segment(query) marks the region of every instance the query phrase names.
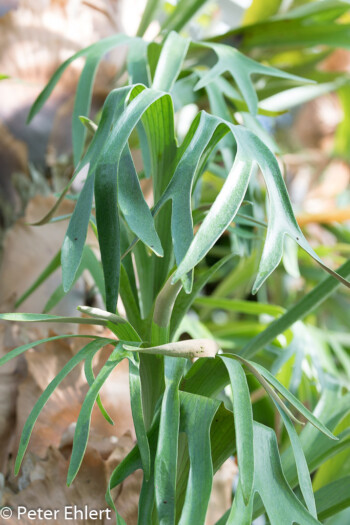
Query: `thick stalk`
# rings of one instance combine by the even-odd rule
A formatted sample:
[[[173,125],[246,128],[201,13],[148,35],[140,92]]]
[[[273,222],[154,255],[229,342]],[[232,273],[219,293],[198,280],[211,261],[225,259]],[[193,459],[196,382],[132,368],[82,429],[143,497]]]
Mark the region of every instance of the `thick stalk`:
[[[142,391],[143,407],[146,429],[150,427],[158,400],[164,390],[164,357],[157,355],[149,355],[140,353],[140,371],[142,386]],[[182,286],[181,282],[171,286],[171,277],[166,283],[157,298],[155,305],[152,327],[151,342],[152,346],[166,344],[169,340],[169,331],[171,314],[177,296]]]

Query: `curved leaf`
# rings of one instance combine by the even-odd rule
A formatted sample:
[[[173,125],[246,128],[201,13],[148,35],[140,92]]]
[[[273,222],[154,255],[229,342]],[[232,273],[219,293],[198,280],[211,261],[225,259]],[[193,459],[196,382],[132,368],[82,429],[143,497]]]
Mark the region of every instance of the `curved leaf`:
[[[41,395],[31,411],[24,425],[22,432],[19,446],[15,464],[15,474],[17,475],[21,466],[22,461],[29,442],[32,431],[36,421],[41,411],[56,388],[73,369],[76,366],[87,357],[92,356],[103,347],[110,343],[110,339],[98,339],[90,342],[71,359],[55,377]]]
[[[328,428],[311,413],[306,407],[273,376],[269,371],[257,363],[252,363],[254,362],[244,360],[239,356],[236,357],[243,363],[246,363],[252,369],[254,369],[265,379],[287,400],[312,424],[319,430],[328,437],[333,440],[339,439],[331,433]]]
[[[245,374],[240,363],[231,358],[221,356],[222,359],[228,371],[230,378],[233,396],[233,406],[234,418],[238,464],[239,470],[239,477],[243,498],[246,506],[252,497],[254,474],[253,423],[253,416],[249,390]]]
[[[255,422],[254,425],[254,447],[255,469],[255,478],[254,485],[262,500],[269,518],[271,525],[292,525],[296,523],[303,525],[320,525],[320,522],[310,515],[292,491],[287,482],[283,473],[278,448],[276,436],[273,430],[265,426]]]
[[[121,114],[106,140],[100,154],[96,169],[95,186],[96,216],[102,262],[104,271],[106,291],[106,305],[108,311],[115,313],[119,287],[120,251],[119,217],[118,202],[118,179],[119,165],[121,157],[130,135],[148,108],[159,98],[169,96],[160,92],[140,86],[134,89],[135,97]]]
[[[129,358],[129,381],[130,385],[131,407],[138,447],[141,455],[142,466],[144,473],[144,480],[149,481],[151,474],[151,460],[149,444],[145,426],[142,402],[139,363]]]
[[[244,55],[234,48],[224,44],[202,43],[199,45],[212,49],[218,58],[217,62],[198,82],[195,87],[195,90],[201,89],[224,73],[228,71],[236,82],[239,89],[247,104],[250,113],[256,114],[258,107],[258,101],[256,93],[251,80],[251,74],[257,74],[264,75],[292,80],[300,82],[310,82],[303,78],[272,67],[266,66],[259,63]]]
[[[320,305],[336,290],[340,283],[331,276],[325,279],[309,292],[279,318],[273,321],[263,332],[259,334],[243,347],[240,353],[240,357],[248,358],[252,357],[272,341],[276,337],[292,326],[295,322],[302,319]],[[350,261],[346,261],[341,267],[336,270],[338,274],[345,278],[349,278],[350,274]]]
[[[89,116],[92,94],[92,89],[93,83],[99,63],[102,57],[102,52],[98,53],[92,53],[87,55],[86,61],[79,80],[76,92],[72,120],[72,131],[73,155],[74,165],[76,165],[80,159],[83,151],[86,133],[86,128],[80,120],[79,116]]]
[[[127,97],[135,86],[128,86],[118,89],[112,90],[106,98],[102,111],[100,122],[86,153],[76,168],[72,177],[61,193],[57,201],[48,213],[41,219],[31,225],[38,226],[49,222],[59,207],[77,176],[85,169],[87,174],[92,174],[95,170],[99,155],[110,130],[113,121],[116,114],[123,110]]]
[[[74,435],[72,453],[67,476],[67,485],[69,486],[76,476],[80,467],[86,448],[89,434],[91,417],[92,410],[99,392],[105,382],[113,370],[127,355],[121,348],[121,344],[118,344],[98,374],[94,382],[86,395],[80,412],[78,418]]]
[[[78,310],[94,319],[100,320],[106,326],[121,339],[128,341],[139,341],[141,340],[138,334],[131,324],[125,319],[115,314],[96,308],[84,306],[79,306]],[[95,324],[94,322],[90,322],[90,324]]]
[[[317,518],[316,507],[308,465],[297,433],[292,423],[289,418],[277,403],[276,406],[280,413],[289,436],[295,459],[295,461],[298,473],[299,486],[310,514]]]
[[[10,351],[0,358],[0,366],[17,357],[27,351],[31,349],[40,344],[57,340],[68,338],[77,338],[75,337],[94,339],[100,339],[99,337],[92,335],[84,335],[62,334],[64,335],[59,335],[46,338],[29,343],[18,347]],[[115,340],[109,339],[109,344]]]
[[[118,185],[119,195],[118,197],[120,208],[129,227],[139,238],[142,242],[151,248],[157,255],[162,256],[163,251],[159,237],[155,229],[153,218],[142,193],[138,177],[128,145],[123,150],[119,164],[118,177]]]
[[[89,174],[79,197],[69,224],[62,247],[61,253],[62,279],[63,288],[64,292],[68,292],[74,281],[81,262],[84,247],[86,239],[92,206],[94,186],[94,174]]]
[[[18,313],[17,313],[5,313],[0,315],[0,320],[4,320],[22,322],[50,322],[83,324],[107,326],[108,323],[106,319],[96,317],[93,319],[89,319],[81,317],[68,317],[45,314]],[[126,322],[125,319],[121,321]]]
[[[33,104],[30,110],[27,121],[29,123],[40,110],[48,99],[59,80],[67,67],[79,57],[88,56],[91,54],[102,57],[107,52],[115,47],[131,41],[133,38],[122,34],[118,34],[104,39],[81,50],[76,53],[64,62],[55,72],[48,83],[39,95]]]
[[[90,387],[91,387],[93,383],[95,380],[92,363],[95,354],[91,354],[85,358],[84,367],[84,371],[86,379]],[[98,395],[96,399],[96,403],[99,408],[101,413],[106,420],[106,421],[112,425],[114,425],[114,423],[112,419],[104,407],[100,397],[100,395]]]

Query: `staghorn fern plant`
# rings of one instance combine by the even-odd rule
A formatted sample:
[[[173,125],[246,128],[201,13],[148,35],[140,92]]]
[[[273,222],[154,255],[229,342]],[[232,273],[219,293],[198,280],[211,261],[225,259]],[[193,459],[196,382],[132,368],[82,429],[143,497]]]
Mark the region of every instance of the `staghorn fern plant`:
[[[347,2],[315,2],[266,21],[259,21],[208,41],[194,41],[177,33],[204,2],[182,1],[163,23],[161,37],[153,43],[141,39],[159,4],[151,0],[146,7],[137,38],[117,34],[82,50],[61,65],[33,105],[29,120],[41,109],[67,66],[80,55],[87,59],[77,88],[72,124],[75,173],[51,211],[37,225],[51,222],[77,175],[85,171],[87,176],[70,220],[62,248],[17,305],[61,265],[62,285],[48,301],[43,314],[1,314],[0,319],[106,325],[116,337],[84,336],[93,340],[68,362],[37,401],[23,429],[15,469],[18,474],[37,417],[54,390],[73,368],[83,361],[89,389],[77,421],[67,483],[71,484],[78,472],[87,446],[91,413],[96,402],[108,422],[110,418],[102,404],[98,393],[114,368],[125,358],[129,361],[131,406],[138,443],[112,474],[106,499],[116,512],[117,525],[125,524],[114,505],[111,490],[137,469],[144,471],[139,503],[139,524],[181,525],[204,524],[215,471],[233,454],[237,456],[240,477],[231,508],[217,524],[249,525],[255,517],[265,512],[271,525],[316,524],[348,505],[349,476],[335,487],[327,503],[312,489],[310,473],[349,444],[348,428],[335,437],[332,433],[349,412],[349,395],[329,386],[319,401],[315,415],[269,371],[271,360],[261,358],[279,346],[278,338],[283,333],[288,343],[297,339],[296,323],[329,297],[341,282],[349,287],[350,261],[339,268],[337,273],[328,268],[309,245],[297,223],[275,153],[278,148],[256,119],[257,113],[277,114],[273,107],[277,100],[278,111],[290,108],[289,92],[296,104],[343,84],[343,76],[332,80],[327,87],[312,82],[317,76],[312,69],[308,81],[301,77],[306,67],[300,58],[294,71],[286,72],[256,61],[239,51],[254,49],[263,61],[262,49],[283,46],[288,49],[321,44],[345,46],[347,25],[335,22],[348,10]],[[245,280],[255,275],[254,294],[279,265],[287,239],[291,239],[331,274],[288,310],[261,302],[227,299],[223,290],[203,298],[200,293],[217,274],[223,276],[243,262],[247,265]],[[88,118],[94,77],[100,60],[110,49],[127,44],[127,83],[109,92],[97,125]],[[78,308],[89,317],[57,317],[47,313],[71,288],[85,269],[90,272],[105,303],[105,310],[83,306]],[[211,308],[251,314],[268,314],[276,318],[267,327],[261,326],[238,341],[218,335],[205,321]],[[264,389],[282,418],[290,443],[281,457],[275,432],[269,425],[254,421],[251,397],[252,379]],[[177,135],[174,116],[193,100],[204,110],[198,111],[181,141]],[[253,212],[262,205],[254,200],[258,168],[264,178],[268,195],[267,224]],[[231,249],[210,266],[205,264],[226,231],[231,231]],[[115,348],[95,378],[92,365],[93,356],[109,343]],[[41,343],[74,335],[54,336],[16,348],[0,359],[0,365]],[[152,179],[154,206],[150,209],[140,188],[140,178]],[[89,226],[95,233],[100,247],[101,263],[86,241]],[[133,159],[131,143],[142,152],[143,168],[138,174]],[[189,321],[188,312],[194,304],[202,308],[201,324]],[[229,384],[233,392],[232,404],[222,401],[221,393]],[[206,189],[209,177],[219,189],[214,195]],[[235,239],[231,226],[234,221],[243,236]],[[124,318],[116,310],[119,296],[125,311]],[[279,30],[283,25],[293,25],[296,34]],[[299,435],[292,421],[298,426],[308,421]],[[86,148],[86,128],[93,137]],[[257,227],[266,234],[253,239]],[[266,80],[255,85],[251,76]]]

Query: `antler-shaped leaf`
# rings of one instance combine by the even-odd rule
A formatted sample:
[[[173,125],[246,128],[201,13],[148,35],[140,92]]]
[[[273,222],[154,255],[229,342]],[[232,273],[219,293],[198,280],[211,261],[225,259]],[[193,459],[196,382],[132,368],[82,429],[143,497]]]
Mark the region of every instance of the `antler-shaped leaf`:
[[[208,135],[212,134],[211,146],[214,144],[215,133],[221,132],[221,136],[216,137],[216,142],[228,131],[232,132],[237,144],[237,151],[234,164],[220,192],[190,245],[189,240],[193,233],[189,229],[192,219],[188,212],[189,206],[181,191],[187,192],[193,180],[194,174],[180,177],[183,160],[194,152],[198,155],[203,153],[204,148],[195,152],[197,130],[193,135],[191,145],[181,159],[168,188],[156,208],[160,207],[166,199],[172,198],[173,204],[172,228],[176,261],[185,253],[173,277],[173,283],[185,276],[206,254],[234,218],[245,195],[253,165],[257,163],[262,171],[268,191],[269,199],[269,221],[263,253],[253,291],[255,293],[277,266],[282,258],[284,236],[288,235],[294,240],[329,273],[350,288],[350,282],[326,266],[309,245],[296,221],[285,184],[276,159],[268,147],[252,132],[241,126],[235,126],[221,119],[202,113],[198,127],[201,132],[201,141],[206,139],[209,144]],[[185,289],[189,292],[189,286],[185,284]],[[176,242],[180,246],[176,250]]]
[[[231,75],[236,82],[239,89],[248,106],[249,111],[253,114],[257,114],[258,104],[258,100],[251,78],[251,74],[258,74],[287,79],[305,83],[307,80],[303,78],[283,71],[275,68],[263,65],[242,54],[236,49],[228,45],[220,44],[205,43],[199,45],[212,49],[217,56],[218,60],[214,67],[209,70],[199,81],[195,87],[196,90],[201,89],[221,75],[227,72]]]

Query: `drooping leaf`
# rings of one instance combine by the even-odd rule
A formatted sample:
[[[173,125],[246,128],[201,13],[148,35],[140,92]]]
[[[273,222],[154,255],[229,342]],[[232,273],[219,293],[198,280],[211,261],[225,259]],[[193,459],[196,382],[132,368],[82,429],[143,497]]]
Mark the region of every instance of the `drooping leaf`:
[[[107,97],[103,107],[99,126],[96,131],[86,153],[77,166],[72,177],[61,193],[57,201],[48,213],[41,219],[32,224],[37,226],[42,225],[50,221],[62,202],[77,176],[85,169],[86,173],[91,175],[95,170],[98,158],[104,143],[109,133],[113,121],[116,114],[123,110],[127,97],[134,86],[127,86],[119,89],[112,90]]]
[[[113,48],[131,41],[133,38],[122,34],[117,34],[102,40],[79,51],[64,62],[55,72],[48,83],[39,95],[32,106],[28,116],[28,123],[32,120],[35,115],[39,112],[49,97],[67,67],[78,58],[80,57],[93,55],[101,57],[106,53]],[[90,81],[93,82],[93,77],[90,76]]]
[[[89,434],[91,417],[92,410],[99,392],[105,382],[113,370],[127,355],[122,349],[120,342],[114,350],[96,377],[96,378],[85,397],[77,422],[73,442],[72,453],[67,476],[67,485],[70,485],[76,476],[80,467],[86,448]]]
[[[18,347],[12,350],[4,355],[0,358],[0,366],[15,358],[38,345],[57,340],[68,338],[75,338],[77,337],[95,339],[100,339],[99,337],[92,335],[85,335],[63,334],[61,335],[53,336],[32,342]],[[109,342],[110,343],[114,342],[114,340],[110,339]],[[5,313],[1,315],[6,315]],[[66,320],[62,322],[67,322]]]
[[[332,277],[328,277],[309,292],[292,307],[279,318],[274,321],[261,333],[249,341],[240,351],[240,355],[245,358],[251,358],[258,352],[268,344],[277,336],[293,325],[297,321],[304,318],[308,313],[312,311],[325,301],[334,291],[338,287],[340,283]],[[346,261],[341,267],[336,270],[338,274],[345,278],[349,278],[350,274],[350,261]]]
[[[101,53],[94,53],[92,52],[87,55],[86,61],[79,80],[76,92],[72,120],[72,131],[73,155],[74,165],[77,165],[81,157],[83,151],[86,133],[86,129],[78,117],[83,116],[89,116],[90,105],[91,105],[93,83],[101,57]]]
[[[320,523],[304,507],[292,491],[287,482],[283,473],[278,448],[276,436],[273,430],[265,426],[255,422],[254,425],[254,443],[255,475],[254,486],[261,498],[269,518],[271,525],[292,525],[296,523],[304,525],[315,525]]]
[[[138,86],[133,91],[135,96],[126,108],[120,115],[105,142],[97,164],[95,182],[96,217],[106,290],[106,305],[108,311],[115,313],[119,286],[120,256],[119,210],[118,199],[118,176],[120,159],[131,133],[147,110],[157,99],[169,96],[160,92]]]
[[[84,306],[77,307],[79,311],[80,311],[94,319],[101,320],[103,321],[104,325],[111,329],[111,331],[117,335],[119,339],[122,339],[128,341],[140,341],[140,338],[138,334],[131,324],[125,319],[115,314],[96,308]],[[91,324],[95,324],[92,321]]]
[[[158,255],[163,256],[163,250],[157,233],[154,226],[154,222],[151,213],[143,196],[137,174],[130,151],[128,146],[126,146],[120,160],[119,167],[118,187],[119,193],[118,197],[120,208],[129,227],[138,237]]]
[[[188,160],[185,152],[176,169],[172,180],[162,198],[157,204],[155,210],[159,209],[170,197],[173,201],[172,222],[172,233],[174,241],[174,249],[178,267],[173,277],[173,283],[180,278],[185,279],[184,284],[186,291],[190,292],[190,283],[186,275],[205,255],[235,216],[242,201],[248,184],[253,162],[256,161],[260,167],[266,183],[269,195],[269,219],[266,239],[258,273],[253,290],[254,294],[280,262],[283,252],[283,240],[285,235],[289,235],[328,272],[350,288],[350,283],[340,275],[328,268],[311,248],[301,231],[295,219],[286,188],[276,159],[271,151],[250,131],[240,126],[235,126],[215,117],[203,113],[194,122],[192,143],[202,147],[196,153],[196,158],[203,153],[203,142],[208,145],[210,134],[214,145],[228,131],[232,132],[237,143],[237,152],[234,165],[222,189],[194,238],[192,228],[192,220],[189,203],[180,198],[182,192],[189,193],[192,184],[193,168],[189,170],[188,161],[185,165],[188,171],[184,171],[184,161]],[[193,145],[191,149],[191,157],[195,151]],[[200,141],[196,138],[200,132]],[[214,136],[221,131],[221,136]]]
[[[252,497],[254,474],[253,426],[253,421],[252,408],[249,390],[245,374],[240,363],[231,358],[225,357],[221,357],[228,371],[230,378],[233,397],[233,406],[236,442],[240,484],[244,501],[246,506]]]
[[[142,402],[140,373],[139,366],[139,362],[133,359],[129,359],[129,378],[130,388],[131,406],[138,446],[141,456],[142,466],[144,473],[144,480],[149,481],[151,474],[151,461],[150,450],[145,426]]]
[[[22,432],[15,464],[15,474],[17,475],[21,466],[22,461],[30,439],[33,428],[38,417],[44,406],[56,388],[73,369],[76,366],[82,361],[90,356],[94,356],[100,349],[110,343],[110,339],[97,339],[90,342],[71,359],[55,377],[41,395],[31,411],[24,425]]]
[[[119,290],[120,266],[121,259],[119,219],[118,187],[117,166],[113,164],[104,164],[97,167],[96,171],[95,188],[94,188],[96,208],[96,220],[105,284],[106,306],[107,311],[115,314]]]
[[[90,387],[91,387],[93,383],[95,380],[95,376],[93,370],[92,362],[95,354],[91,354],[85,358],[84,367],[84,371],[86,379]],[[114,425],[114,423],[112,419],[109,415],[107,411],[104,407],[100,397],[100,395],[98,395],[96,399],[96,403],[99,408],[101,413],[105,419],[106,421],[112,425]]]
[[[260,365],[260,364],[245,360],[239,356],[236,356],[237,359],[248,366],[251,371],[257,371],[259,375],[263,377],[266,381],[290,403],[311,423],[319,430],[326,435],[329,439],[337,440],[337,439],[324,424],[320,421],[287,389],[266,369]],[[278,402],[277,398],[274,400]]]
[[[317,520],[317,514],[315,500],[312,488],[311,480],[306,460],[298,435],[292,423],[289,418],[277,403],[276,406],[280,413],[289,436],[295,459],[296,467],[297,467],[299,484],[303,497],[310,514],[314,516]]]

